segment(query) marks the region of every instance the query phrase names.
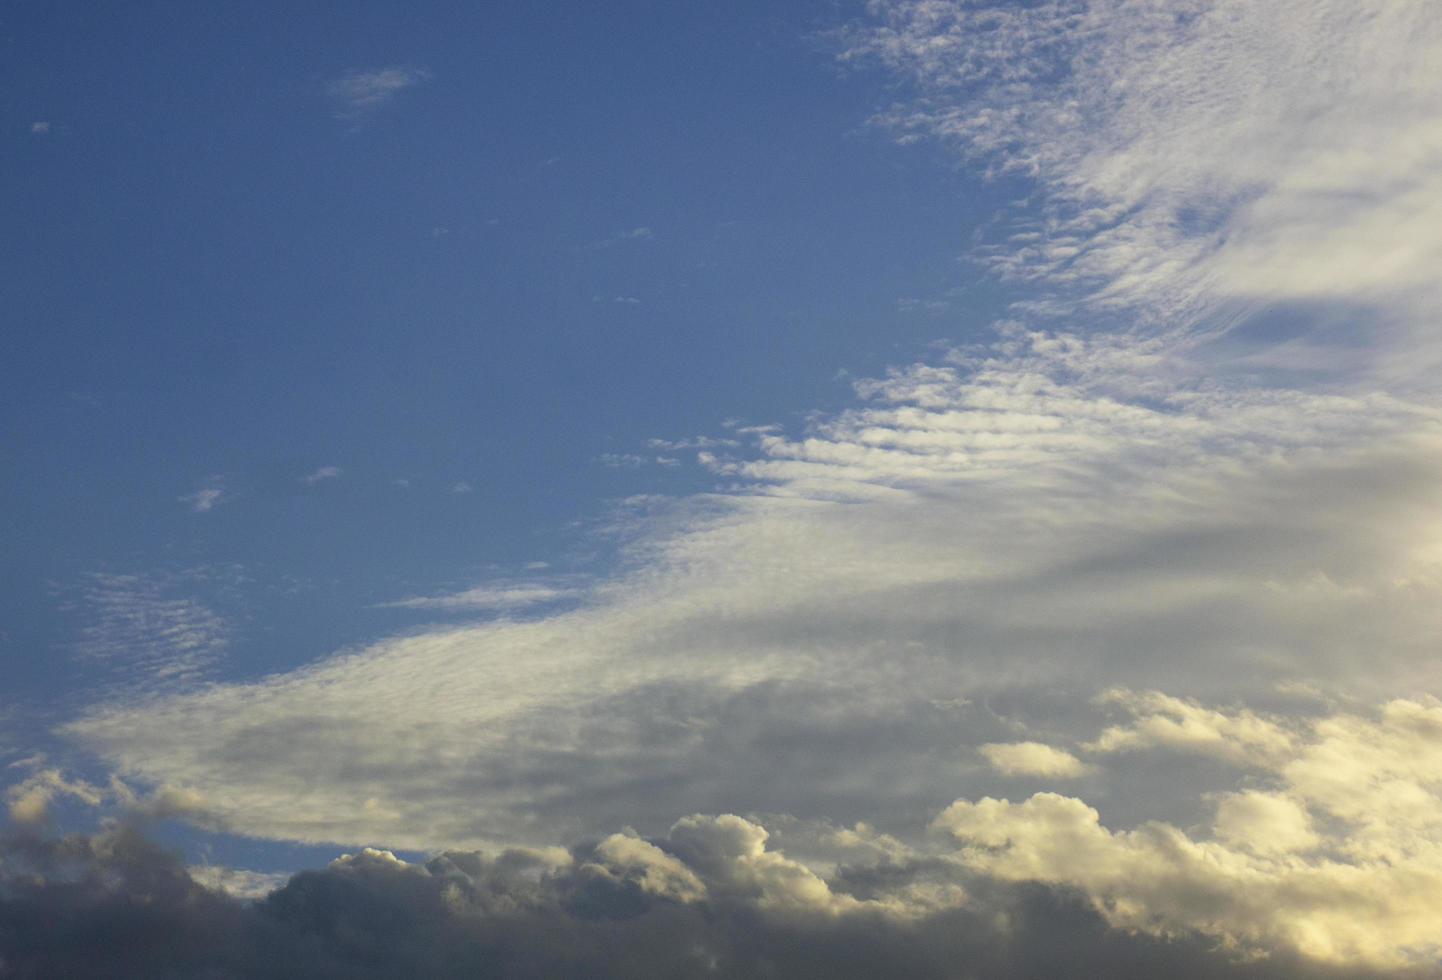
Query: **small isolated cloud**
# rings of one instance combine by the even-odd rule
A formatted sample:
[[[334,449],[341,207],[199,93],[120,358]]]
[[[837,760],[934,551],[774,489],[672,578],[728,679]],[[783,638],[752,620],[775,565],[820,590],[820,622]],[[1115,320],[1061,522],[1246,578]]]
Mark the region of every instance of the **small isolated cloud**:
[[[191,510],[198,513],[208,512],[224,500],[226,496],[221,479],[215,476],[194,492],[180,497],[180,501],[189,505]]]
[[[427,69],[407,66],[392,66],[370,71],[351,71],[327,83],[326,94],[338,104],[337,115],[343,118],[358,118],[391,102],[397,93],[430,80],[433,76]]]
[[[629,242],[646,241],[654,239],[655,235],[652,229],[647,226],[638,226],[633,228],[620,230],[606,238],[598,240],[592,244],[592,248],[603,249]]]
[[[473,492],[473,487],[468,481],[456,481],[449,488],[451,493],[458,494],[467,494]]]
[[[343,473],[341,468],[334,466],[322,466],[299,480],[303,485],[312,486],[327,480],[339,478]]]
[[[1028,741],[1017,743],[990,743],[981,746],[979,750],[995,770],[1007,776],[1032,776],[1070,778],[1085,774],[1090,769],[1087,765],[1068,752],[1042,743]]]
[[[601,294],[597,294],[592,296],[592,302],[596,304],[604,304],[608,303],[620,305],[639,305],[641,301],[637,297],[620,295],[609,297]]]
[[[596,458],[602,465],[615,469],[635,469],[652,463],[667,467],[672,467],[680,465],[680,461],[674,457],[662,455],[651,457],[633,453],[605,453]]]
[[[38,135],[45,135],[51,132],[51,123],[47,121],[34,121],[30,127],[30,133]]]

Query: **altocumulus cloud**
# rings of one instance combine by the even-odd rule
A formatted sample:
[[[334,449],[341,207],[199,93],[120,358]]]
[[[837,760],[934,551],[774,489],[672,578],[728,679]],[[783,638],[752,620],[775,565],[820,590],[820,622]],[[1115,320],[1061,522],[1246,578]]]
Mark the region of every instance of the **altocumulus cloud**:
[[[682,499],[637,498],[619,506],[609,531],[622,545],[623,567],[561,608],[525,619],[433,627],[267,678],[90,705],[63,729],[127,779],[185,795],[208,826],[259,837],[448,853],[421,867],[365,850],[248,906],[206,893],[228,943],[252,928],[311,949],[314,975],[363,968],[442,972],[441,961],[526,973],[1028,976],[1056,974],[1270,976],[1436,971],[1442,893],[1442,734],[1434,640],[1442,628],[1442,424],[1435,385],[1438,231],[1442,13],[1426,4],[1258,2],[976,4],[878,1],[869,20],[836,36],[847,61],[881,66],[908,86],[878,123],[1034,181],[1039,201],[977,254],[1001,276],[1034,283],[1034,298],[985,343],[857,382],[855,403],[792,434],[764,427],[698,449],[726,490]],[[70,878],[9,876],[9,910],[51,901],[106,906],[94,840]],[[180,895],[195,882],[166,871]]]

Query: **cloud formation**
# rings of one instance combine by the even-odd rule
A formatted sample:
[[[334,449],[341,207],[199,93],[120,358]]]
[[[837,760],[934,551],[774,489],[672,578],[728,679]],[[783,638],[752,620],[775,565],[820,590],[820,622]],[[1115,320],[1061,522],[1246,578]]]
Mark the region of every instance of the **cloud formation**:
[[[1287,956],[1247,961],[1188,936],[1167,940],[1107,930],[1097,914],[1067,894],[1033,886],[986,886],[960,908],[896,910],[897,885],[936,877],[935,870],[903,866],[855,874],[847,884],[887,898],[850,897],[764,846],[765,831],[736,817],[693,817],[654,842],[619,834],[569,852],[443,853],[422,864],[410,864],[385,851],[366,849],[297,875],[258,901],[244,902],[202,885],[177,860],[123,825],[91,837],[50,838],[12,834],[0,842],[0,967],[15,976],[116,977],[120,976],[371,977],[575,976],[611,977],[708,976],[1012,978],[1065,975],[1116,977],[1320,978],[1338,975]],[[1346,974],[1358,979],[1385,975],[1361,969]]]
[[[86,576],[79,588],[69,591],[67,599],[78,611],[80,624],[70,649],[87,670],[103,672],[109,682],[130,685],[185,684],[203,677],[225,657],[229,649],[232,629],[229,620],[193,596],[196,586],[217,575],[217,570],[195,569],[183,572],[147,574],[100,572]]]
[[[997,173],[1024,176],[1033,199],[979,255],[1003,277],[1032,284],[1031,297],[990,338],[855,383],[855,402],[792,433],[769,425],[650,448],[693,449],[718,482],[709,495],[624,500],[600,534],[620,553],[617,569],[566,604],[526,619],[434,627],[339,653],[289,673],[90,705],[63,730],[126,778],[191,794],[208,825],[258,838],[496,854],[418,868],[375,850],[295,880],[258,907],[287,921],[363,892],[361,923],[404,922],[418,930],[357,959],[457,948],[453,962],[557,965],[557,949],[629,972],[875,973],[1018,976],[1065,968],[1100,975],[1290,975],[1433,969],[1442,896],[1442,735],[1434,638],[1442,633],[1442,420],[1435,385],[1437,135],[1439,14],[1421,3],[1053,2],[1022,4],[875,1],[872,21],[843,33],[844,58],[882,64],[914,88],[880,119],[907,137],[940,139]],[[459,594],[401,600],[420,609],[523,607],[556,598],[543,584],[492,582]],[[649,942],[657,922],[656,961],[615,960],[617,934]],[[521,918],[451,918],[479,902]],[[635,921],[637,933],[588,931],[595,922]],[[316,912],[325,935],[362,934]]]
[[[1036,282],[1056,298],[1081,295],[1091,306],[1140,316],[1150,329],[1172,330],[1257,304],[1342,301],[1387,309],[1404,324],[1375,323],[1372,344],[1336,336],[1309,336],[1267,352],[1274,363],[1312,366],[1346,357],[1387,375],[1429,373],[1440,349],[1410,321],[1442,313],[1435,269],[1442,254],[1438,164],[1442,159],[1442,84],[1432,67],[1442,47],[1442,22],[1427,5],[1341,0],[1258,3],[1253,0],[1197,0],[1161,5],[1112,0],[1058,0],[1026,5],[931,0],[872,0],[873,21],[842,36],[843,59],[880,62],[913,84],[914,97],[889,107],[877,119],[909,138],[939,138],[994,169],[1033,177],[1046,197],[1043,207],[1020,215],[1004,239],[989,244],[981,254],[1004,276]]]

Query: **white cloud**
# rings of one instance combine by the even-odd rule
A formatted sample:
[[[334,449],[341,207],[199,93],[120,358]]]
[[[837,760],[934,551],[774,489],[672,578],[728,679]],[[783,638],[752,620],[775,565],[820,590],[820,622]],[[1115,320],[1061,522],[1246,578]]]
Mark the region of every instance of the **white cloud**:
[[[979,751],[996,770],[1004,775],[1070,778],[1083,775],[1089,771],[1087,765],[1066,750],[1036,742],[1021,742],[1017,743],[990,743],[980,746]]]
[[[1288,949],[1316,959],[1352,966],[1434,966],[1442,947],[1435,925],[1442,894],[1442,703],[1397,699],[1372,712],[1338,712],[1318,717],[1260,718],[1242,709],[1217,709],[1186,703],[1190,715],[1204,718],[1239,750],[1226,761],[1268,773],[1266,788],[1243,788],[1217,793],[1209,833],[1188,833],[1167,823],[1146,820],[1131,830],[1108,830],[1096,810],[1078,799],[1042,792],[1019,804],[992,798],[956,801],[934,823],[963,844],[960,860],[970,869],[1007,880],[1039,881],[1081,889],[1114,925],[1167,936],[1199,930],[1244,950]],[[1189,737],[1155,741],[1157,750],[1214,755],[1217,739]],[[1289,736],[1255,738],[1258,724]],[[1144,713],[1144,700],[1127,702]],[[1142,715],[1138,729],[1156,716]]]
[[[1085,298],[1095,307],[1142,312],[1157,329],[1226,324],[1238,304],[1345,300],[1366,307],[1387,306],[1365,329],[1382,332],[1365,352],[1341,338],[1315,335],[1292,356],[1322,344],[1335,371],[1338,356],[1363,357],[1377,370],[1420,378],[1442,353],[1425,328],[1442,309],[1435,269],[1442,258],[1442,79],[1433,67],[1442,49],[1442,20],[1430,5],[1357,0],[1194,0],[1162,5],[1113,0],[1065,0],[1023,5],[935,0],[873,0],[874,21],[842,34],[843,59],[881,63],[915,84],[914,94],[878,118],[906,138],[937,137],[996,170],[1033,177],[1047,197],[1042,209],[1019,214],[1006,239],[993,242],[981,253],[1000,273]],[[1404,326],[1388,323],[1402,309]]]
[[[193,595],[209,576],[203,568],[182,573],[124,574],[107,572],[91,574],[68,597],[78,622],[72,645],[73,654],[92,671],[104,671],[108,683],[146,686],[183,684],[201,679],[227,655],[232,630],[228,620]]]
[[[228,498],[220,477],[212,477],[206,484],[190,494],[177,498],[182,502],[188,504],[192,511],[199,513],[207,513]]]
[[[31,124],[30,129],[30,133],[38,135],[48,135],[51,131],[51,123],[47,121],[36,121]]]
[[[345,118],[358,118],[391,102],[399,92],[429,81],[433,76],[427,69],[407,66],[392,66],[369,71],[351,71],[327,83],[325,87],[326,94],[338,104],[338,114]]]
[[[225,893],[239,899],[252,900],[261,899],[286,883],[291,875],[275,872],[261,872],[245,869],[206,864],[189,866],[185,869],[192,879],[208,889]]]
[[[89,806],[99,805],[104,795],[103,790],[82,780],[67,778],[60,770],[53,768],[42,768],[5,789],[4,798],[10,819],[18,824],[41,824],[49,818],[51,804],[57,799],[67,797],[76,799]]]
[[[484,586],[445,595],[416,597],[378,604],[380,608],[398,608],[458,611],[483,611],[517,609],[577,596],[578,590],[535,583],[516,583]]]
[[[323,481],[340,478],[343,474],[343,470],[335,466],[323,466],[300,478],[300,483],[306,486],[313,486]]]

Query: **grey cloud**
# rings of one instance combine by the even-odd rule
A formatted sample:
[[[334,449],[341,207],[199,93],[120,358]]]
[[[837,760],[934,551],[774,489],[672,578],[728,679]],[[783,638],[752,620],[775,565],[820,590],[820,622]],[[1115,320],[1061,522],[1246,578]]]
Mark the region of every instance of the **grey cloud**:
[[[407,865],[382,852],[364,851],[317,870],[301,872],[263,899],[247,903],[198,885],[174,857],[123,826],[91,838],[8,835],[0,843],[0,977],[82,980],[129,977],[214,978],[321,978],[636,977],[903,977],[1003,980],[1072,976],[1210,978],[1214,980],[1319,980],[1342,975],[1286,956],[1243,961],[1190,936],[1161,941],[1112,929],[1070,893],[1031,885],[978,887],[971,906],[904,920],[864,907],[842,912],[768,905],[754,892],[713,888],[704,898],[649,888],[637,875],[607,870],[604,844],[582,846],[565,858],[514,851],[499,854],[445,853],[421,865]],[[838,876],[832,884],[882,893],[938,873],[937,868],[893,866],[866,875]],[[662,848],[647,844],[655,861],[673,861]],[[1350,970],[1348,978],[1405,976]]]

